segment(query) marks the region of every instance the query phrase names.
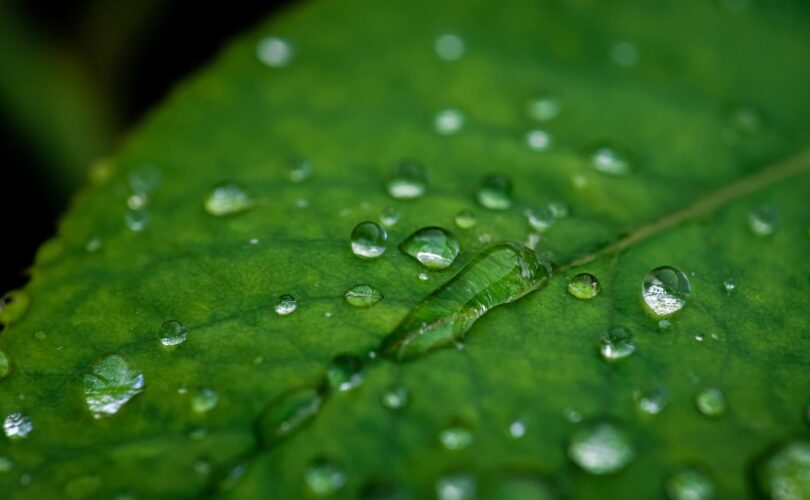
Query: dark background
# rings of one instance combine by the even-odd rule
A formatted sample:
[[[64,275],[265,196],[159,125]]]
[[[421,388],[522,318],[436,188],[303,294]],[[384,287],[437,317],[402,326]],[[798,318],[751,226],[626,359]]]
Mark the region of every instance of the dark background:
[[[187,0],[0,0],[0,28],[11,26],[15,34],[0,41],[19,54],[29,53],[26,44],[35,46],[42,55],[43,78],[58,78],[62,67],[50,62],[50,53],[59,64],[66,58],[93,88],[88,94],[94,96],[104,127],[97,137],[88,138],[89,150],[70,158],[47,153],[48,145],[60,141],[59,134],[72,134],[68,127],[38,132],[37,127],[23,126],[30,120],[49,120],[47,116],[31,117],[19,111],[19,99],[47,99],[3,84],[23,78],[13,65],[0,60],[0,211],[2,218],[0,237],[0,294],[23,285],[27,280],[25,270],[32,263],[37,246],[55,233],[57,219],[64,211],[72,193],[81,181],[75,172],[88,167],[93,160],[110,152],[120,138],[144,113],[157,104],[176,82],[204,65],[228,40],[293,2],[289,0],[249,1],[245,0],[211,3]],[[59,173],[72,169],[74,175],[61,177]],[[18,89],[34,88],[23,81]]]

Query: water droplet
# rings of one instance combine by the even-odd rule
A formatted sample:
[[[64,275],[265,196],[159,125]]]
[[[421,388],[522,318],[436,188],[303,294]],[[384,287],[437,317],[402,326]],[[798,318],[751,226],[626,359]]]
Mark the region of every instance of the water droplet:
[[[707,387],[700,391],[695,398],[695,404],[698,410],[705,416],[714,418],[718,418],[724,415],[727,407],[727,403],[725,395],[719,388],[713,387]]]
[[[411,310],[394,331],[384,339],[381,351],[385,356],[401,359],[411,358],[453,343],[462,337],[478,318],[494,307],[517,300],[527,294],[544,286],[551,275],[550,264],[519,243],[503,242],[486,248],[471,258],[465,266],[448,281]]]
[[[503,175],[487,175],[482,181],[482,185],[477,194],[477,200],[485,208],[496,210],[505,210],[511,207],[512,203],[512,184],[511,179]]]
[[[363,380],[362,362],[360,358],[354,355],[348,354],[344,354],[334,357],[326,372],[326,378],[329,384],[333,389],[344,392],[351,390],[359,386]]]
[[[403,386],[398,385],[393,387],[392,387],[383,395],[382,404],[387,408],[393,410],[397,410],[406,406],[410,399],[409,391]]]
[[[734,277],[730,277],[723,281],[723,288],[725,292],[729,294],[735,291],[736,289],[736,280]]]
[[[447,33],[440,36],[435,40],[434,47],[436,53],[438,57],[446,61],[455,61],[461,58],[465,52],[465,44],[463,39],[456,34],[451,33]]]
[[[317,496],[321,496],[330,495],[340,490],[346,485],[347,479],[346,475],[342,467],[335,462],[322,458],[312,461],[305,474],[305,481],[310,490]]]
[[[64,496],[70,499],[81,499],[90,498],[94,496],[102,485],[102,480],[100,476],[90,475],[82,476],[72,479],[65,484],[64,489]]]
[[[622,146],[608,143],[599,143],[590,149],[589,155],[593,168],[602,173],[613,176],[623,176],[628,175],[636,169],[636,161],[634,156],[630,150]]]
[[[86,404],[94,418],[98,419],[111,416],[119,411],[121,407],[133,397],[142,392],[144,385],[144,374],[131,368],[123,357],[116,355],[110,355],[95,363],[90,373],[84,375],[84,392]]]
[[[149,198],[147,194],[143,193],[134,193],[128,197],[127,202],[127,207],[134,211],[145,209],[149,202]]]
[[[383,298],[383,294],[377,289],[369,285],[361,284],[353,287],[346,291],[344,295],[344,298],[347,303],[355,307],[362,308],[371,307]]]
[[[14,466],[13,462],[7,457],[3,456],[0,456],[0,473],[8,472],[12,470]]]
[[[373,222],[365,221],[356,225],[351,234],[351,247],[354,254],[359,257],[369,259],[377,258],[385,252],[387,241],[387,233],[381,226]]]
[[[671,321],[670,321],[666,319],[663,319],[658,322],[658,326],[659,330],[664,330],[668,329],[671,325]]]
[[[551,148],[553,144],[552,136],[546,131],[538,129],[528,130],[525,137],[527,146],[534,151],[545,151]]]
[[[11,364],[10,360],[6,354],[2,351],[0,351],[0,379],[4,378],[10,374],[11,368]]]
[[[668,400],[668,391],[662,387],[658,387],[648,391],[637,395],[637,407],[640,412],[649,415],[657,415],[666,407]]]
[[[302,427],[317,415],[323,403],[321,395],[315,389],[305,388],[285,393],[267,407],[259,419],[258,426],[263,442],[267,445],[273,445]]]
[[[94,236],[88,240],[85,246],[86,251],[92,253],[98,251],[101,247],[103,243],[102,239],[98,236]]]
[[[573,423],[580,423],[583,419],[582,413],[574,408],[570,408],[570,407],[563,410],[563,416],[568,422]]]
[[[417,276],[417,277],[419,280],[424,282],[429,280],[430,278],[430,276],[428,272],[424,271],[420,271]]]
[[[805,439],[795,439],[782,444],[757,464],[756,471],[757,483],[762,493],[769,498],[781,500],[797,500],[810,498],[810,442]]]
[[[42,341],[47,340],[47,333],[41,330],[39,330],[34,333],[34,338],[37,340]]]
[[[622,41],[623,42],[618,42],[612,45],[610,49],[610,56],[614,63],[622,67],[631,67],[637,64],[640,58],[639,51],[636,45],[630,42]]]
[[[556,200],[548,203],[546,207],[551,213],[555,219],[560,219],[568,217],[570,213],[570,210],[568,206],[565,202]]]
[[[695,335],[694,338],[696,341],[701,342],[704,340],[704,335],[700,333],[699,333]]]
[[[558,116],[561,109],[561,103],[559,98],[555,95],[549,92],[545,92],[528,101],[526,107],[527,113],[530,118],[540,121],[548,121]]]
[[[455,237],[448,231],[436,226],[422,228],[416,231],[398,247],[405,253],[413,257],[425,267],[432,270],[438,270],[445,269],[453,263],[460,250],[459,244]]]
[[[608,362],[614,362],[628,357],[634,353],[636,349],[636,345],[632,338],[631,334],[626,328],[619,326],[613,326],[606,332],[601,344],[600,353],[603,359]]]
[[[530,226],[535,230],[542,233],[548,230],[555,223],[557,218],[551,208],[546,206],[537,210],[531,209],[526,209],[524,213]]]
[[[151,218],[149,212],[142,210],[130,210],[125,214],[124,219],[125,224],[132,232],[140,232],[146,229]]]
[[[597,296],[601,291],[601,286],[597,278],[591,274],[586,273],[582,273],[575,276],[569,281],[567,289],[569,294],[578,299],[583,300],[591,299]]]
[[[454,220],[455,225],[461,229],[469,229],[473,227],[477,224],[477,219],[473,211],[467,209],[463,209],[455,215]]]
[[[673,474],[665,481],[665,490],[670,500],[709,500],[714,497],[715,488],[712,480],[706,473],[696,468],[690,467],[684,467]]]
[[[188,337],[188,330],[184,325],[179,322],[174,320],[170,320],[162,324],[159,334],[161,344],[164,346],[176,346],[186,341]]]
[[[434,128],[437,133],[441,135],[452,135],[461,130],[465,122],[465,118],[461,111],[453,108],[447,108],[437,113],[434,120]]]
[[[380,221],[384,226],[389,227],[396,225],[400,219],[400,214],[399,210],[395,207],[390,206],[383,209],[380,214]]]
[[[290,314],[297,309],[297,302],[295,298],[291,295],[287,294],[282,294],[278,299],[278,301],[274,307],[275,311],[278,315],[285,316]]]
[[[516,439],[523,437],[527,431],[527,425],[525,421],[521,419],[516,419],[509,423],[508,431],[510,436]]]
[[[642,285],[642,294],[644,301],[651,312],[657,316],[668,316],[678,311],[684,307],[691,292],[691,287],[688,279],[682,271],[670,266],[663,266],[654,269],[647,274]]]
[[[762,204],[750,211],[747,218],[749,227],[754,235],[760,237],[770,236],[774,231],[778,222],[778,213],[775,208],[767,204]]]
[[[609,421],[597,421],[585,425],[574,433],[568,448],[568,457],[583,469],[592,474],[599,475],[615,473],[627,466],[635,458],[635,452],[628,433],[617,424]]]
[[[204,208],[207,213],[219,217],[241,213],[249,209],[253,206],[253,201],[251,196],[238,184],[231,182],[227,182],[219,184],[213,188],[204,201]]]
[[[204,388],[197,391],[193,396],[191,400],[191,407],[193,412],[202,414],[210,411],[215,408],[219,400],[218,394],[214,391],[208,388]]]
[[[5,418],[3,426],[5,435],[10,439],[15,440],[24,438],[29,435],[33,429],[33,425],[30,417],[21,412],[12,412]]]
[[[463,424],[457,424],[441,431],[438,438],[440,443],[445,449],[455,451],[464,449],[472,445],[474,441],[474,436],[472,430]]]
[[[256,55],[261,62],[270,67],[277,68],[287,67],[292,61],[294,54],[294,50],[292,46],[287,40],[277,37],[267,37],[262,39],[257,43],[256,50]]]
[[[403,200],[419,198],[424,195],[427,189],[429,178],[428,172],[422,164],[413,160],[406,160],[399,163],[395,168],[392,176],[386,184],[386,188],[389,195],[394,198]]]
[[[468,474],[464,473],[458,473],[450,475],[444,476],[438,479],[436,485],[436,493],[439,500],[471,500],[475,498],[477,489],[475,478]]]
[[[296,183],[300,183],[310,178],[314,171],[312,163],[308,160],[299,160],[290,168],[288,176],[291,181]]]

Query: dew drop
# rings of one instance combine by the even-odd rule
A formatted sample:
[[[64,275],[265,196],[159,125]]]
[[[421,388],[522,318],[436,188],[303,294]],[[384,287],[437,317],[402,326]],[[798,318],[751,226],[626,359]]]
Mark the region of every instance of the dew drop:
[[[709,476],[703,471],[693,467],[684,467],[672,474],[665,482],[665,489],[667,496],[670,500],[709,500],[714,497],[715,488],[713,482]]]
[[[346,485],[347,479],[344,469],[340,465],[333,461],[321,458],[312,461],[305,473],[305,481],[311,492],[318,496],[323,496],[330,495],[340,490]]]
[[[757,484],[762,492],[769,498],[783,500],[797,500],[810,498],[810,442],[805,439],[795,439],[782,444],[757,464],[756,471]]]
[[[144,383],[144,374],[131,368],[123,357],[116,355],[110,355],[95,363],[90,374],[85,374],[83,380],[85,401],[94,418],[99,419],[110,416],[118,412],[122,406],[135,396],[143,391]]]
[[[419,162],[412,160],[405,160],[396,165],[392,176],[388,181],[386,185],[386,189],[389,195],[394,198],[403,200],[419,198],[425,194],[429,180],[429,174],[425,167]]]
[[[574,408],[569,407],[563,410],[563,417],[569,422],[574,423],[578,423],[583,420],[583,416],[579,411]]]
[[[344,298],[347,303],[355,307],[361,308],[365,308],[373,306],[383,298],[383,294],[377,289],[369,285],[363,284],[354,286],[345,292]]]
[[[527,131],[525,138],[527,146],[534,151],[547,151],[552,147],[553,143],[552,136],[546,131],[539,129],[535,129]]]
[[[465,473],[455,473],[457,474],[447,475],[439,478],[436,483],[436,493],[439,500],[471,500],[475,498],[477,488],[475,478],[469,474]]]
[[[591,274],[586,273],[576,274],[569,282],[567,289],[569,294],[578,299],[583,300],[592,299],[601,293],[601,286],[597,278]]]
[[[284,294],[279,296],[278,300],[274,307],[275,311],[278,315],[285,316],[290,314],[296,310],[298,305],[296,299],[292,295]]]
[[[540,121],[548,121],[558,116],[561,109],[561,103],[559,98],[555,95],[549,92],[545,92],[532,99],[527,102],[526,109],[528,116],[533,119]]]
[[[728,294],[730,294],[736,290],[736,279],[732,277],[730,277],[723,281],[723,287],[724,291]]]
[[[509,423],[508,429],[509,435],[513,438],[517,439],[521,438],[526,435],[527,429],[527,425],[525,421],[521,419],[516,419]]]
[[[5,418],[3,426],[5,435],[10,439],[15,440],[22,439],[28,436],[33,429],[33,424],[30,418],[25,414],[21,412],[12,412]]]
[[[610,421],[595,421],[587,424],[573,434],[568,449],[568,457],[584,470],[592,474],[599,475],[615,473],[627,466],[635,458],[635,453],[629,434],[617,424]]]
[[[184,343],[188,337],[188,329],[181,323],[175,320],[165,321],[161,327],[159,333],[160,341],[163,346],[175,346]]]
[[[434,49],[438,57],[446,61],[455,61],[461,58],[465,52],[465,42],[459,35],[451,33],[446,33],[436,38],[434,45]]]
[[[695,397],[695,404],[700,413],[707,417],[716,418],[722,417],[725,413],[727,408],[727,403],[725,395],[719,388],[713,387],[707,387],[700,391]]]
[[[227,182],[216,185],[208,195],[204,202],[204,210],[211,215],[219,217],[241,213],[249,209],[253,206],[253,202],[252,198],[247,191],[237,184],[232,182]]]
[[[400,219],[400,214],[399,210],[395,207],[390,206],[383,209],[380,214],[380,221],[384,226],[389,227],[396,225]]]
[[[656,415],[662,412],[666,406],[668,401],[668,392],[663,388],[659,387],[637,395],[637,407],[640,412],[647,415]]]
[[[288,176],[291,181],[297,183],[303,182],[311,177],[314,171],[312,163],[308,160],[299,160],[291,167]]]
[[[11,363],[9,357],[2,351],[0,351],[0,379],[4,378],[10,374],[11,370]]]
[[[760,237],[765,237],[770,235],[775,231],[778,221],[778,212],[770,205],[766,204],[762,204],[750,211],[747,218],[749,227],[754,235]]]
[[[537,210],[531,209],[526,209],[524,213],[531,228],[541,233],[546,232],[549,228],[553,226],[557,219],[550,207],[546,206]]]
[[[594,169],[602,173],[613,176],[625,176],[631,174],[636,168],[636,163],[635,158],[631,151],[625,147],[614,144],[606,143],[599,143],[591,148],[589,154],[591,163]]]
[[[93,253],[99,250],[103,244],[102,238],[95,236],[88,240],[85,246],[86,252]]]
[[[437,134],[448,136],[455,134],[461,130],[465,122],[465,118],[462,112],[454,108],[449,108],[441,110],[437,113],[434,119],[434,128]]]
[[[420,271],[417,275],[417,278],[421,281],[425,282],[429,280],[430,276],[428,272],[424,271]]]
[[[632,338],[631,334],[626,328],[619,326],[612,326],[605,334],[600,347],[600,354],[603,360],[610,362],[614,362],[631,356],[636,350],[636,345]]]
[[[474,441],[474,436],[472,430],[463,424],[456,424],[445,429],[440,432],[438,438],[441,445],[447,450],[454,451],[465,449],[472,445]]]
[[[326,378],[330,387],[341,392],[349,391],[358,387],[362,382],[364,377],[362,363],[361,359],[355,355],[347,354],[335,356],[326,371]]]
[[[277,68],[287,67],[292,61],[294,54],[294,50],[292,46],[287,40],[277,37],[267,37],[262,39],[257,43],[256,50],[256,55],[261,62],[270,67]]]
[[[463,209],[454,216],[454,222],[457,227],[461,229],[469,229],[473,227],[477,224],[477,219],[475,213],[467,209]]]
[[[512,182],[510,178],[503,175],[493,174],[485,177],[477,194],[477,200],[483,207],[494,210],[506,210],[512,206]]]
[[[668,316],[678,311],[684,307],[691,292],[691,287],[688,279],[682,271],[670,266],[663,266],[654,269],[647,274],[642,285],[642,293],[643,299],[650,311],[657,316]]]
[[[442,228],[433,226],[419,229],[407,238],[399,247],[405,253],[416,259],[425,267],[432,270],[446,269],[454,262],[460,250],[460,246],[456,238],[448,231]]]
[[[149,223],[151,217],[148,211],[142,210],[129,210],[124,217],[124,223],[132,232],[140,232],[146,229]]]
[[[194,394],[191,400],[191,407],[193,412],[203,414],[208,412],[215,408],[219,400],[218,394],[213,390],[206,388],[202,388]]]
[[[39,330],[34,333],[34,338],[40,341],[42,341],[47,340],[47,333],[41,330]]]
[[[410,393],[405,387],[398,385],[390,388],[384,394],[382,398],[382,403],[384,407],[392,410],[396,410],[406,407],[410,400]]]
[[[381,226],[374,222],[369,221],[365,221],[356,225],[351,234],[351,247],[352,251],[356,256],[367,259],[377,258],[385,252],[387,243],[387,233]]]
[[[315,389],[305,388],[285,393],[270,404],[261,415],[258,422],[258,428],[263,442],[267,445],[273,445],[302,427],[317,415],[323,403],[323,398]]]
[[[134,211],[139,210],[145,209],[148,204],[149,198],[145,193],[134,193],[128,197],[127,202],[128,208]]]

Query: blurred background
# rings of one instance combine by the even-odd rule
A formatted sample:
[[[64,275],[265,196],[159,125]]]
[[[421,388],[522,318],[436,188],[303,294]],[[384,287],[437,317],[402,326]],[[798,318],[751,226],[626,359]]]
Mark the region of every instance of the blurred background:
[[[0,266],[0,294],[26,283],[25,269],[32,263],[37,246],[55,233],[58,217],[65,211],[71,195],[82,183],[92,161],[113,152],[124,133],[169,92],[174,84],[204,65],[230,39],[293,1],[289,0],[232,0],[218,3],[183,0],[0,0],[0,166],[0,209],[3,215],[2,248],[3,262]]]

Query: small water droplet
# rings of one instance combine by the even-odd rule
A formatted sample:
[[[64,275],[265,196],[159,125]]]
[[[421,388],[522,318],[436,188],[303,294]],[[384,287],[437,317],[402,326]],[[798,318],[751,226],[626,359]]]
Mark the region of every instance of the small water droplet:
[[[131,368],[123,357],[116,355],[110,355],[93,364],[91,373],[85,374],[83,380],[85,401],[94,418],[99,419],[110,416],[118,412],[122,406],[135,396],[143,391],[144,383],[144,374]]]
[[[463,209],[455,215],[454,220],[455,225],[461,229],[469,229],[473,227],[477,224],[477,219],[474,212],[467,209]]]
[[[434,49],[438,57],[446,61],[455,61],[461,58],[465,52],[465,42],[459,35],[451,33],[441,34],[434,42]]]
[[[94,236],[88,240],[85,246],[86,251],[92,253],[98,251],[101,247],[103,243],[102,239],[98,236]]]
[[[261,62],[270,67],[277,68],[287,67],[292,61],[294,54],[294,50],[291,43],[282,38],[271,36],[259,40],[256,47],[256,55]]]
[[[610,49],[610,56],[614,63],[622,67],[631,67],[636,65],[640,58],[639,50],[635,44],[625,41],[621,41],[612,45]]]
[[[636,351],[636,345],[632,338],[631,334],[626,328],[619,326],[612,326],[605,334],[600,347],[600,353],[602,358],[608,362],[614,362],[628,357]]]
[[[42,341],[47,340],[47,333],[41,330],[39,330],[34,333],[34,338],[37,340]]]
[[[474,436],[472,430],[464,424],[455,424],[441,431],[438,437],[440,444],[447,450],[455,451],[464,449],[472,445],[474,441]]]
[[[323,398],[315,389],[305,388],[286,393],[271,403],[262,414],[259,420],[258,426],[263,442],[267,445],[273,445],[302,427],[317,415],[323,403]]]
[[[0,351],[0,379],[7,377],[11,371],[11,362],[8,356],[2,351]]]
[[[191,407],[193,412],[201,414],[206,413],[215,408],[219,400],[218,394],[213,390],[206,388],[202,388],[194,394],[191,400]]]
[[[762,460],[756,465],[756,473],[757,483],[762,493],[769,498],[781,500],[797,500],[810,498],[810,441],[803,439],[793,439],[782,444],[773,450]]]
[[[387,409],[396,410],[403,408],[409,403],[410,397],[409,391],[404,386],[399,385],[389,388],[384,394],[382,398],[382,403]]]
[[[568,449],[568,457],[584,470],[592,474],[599,475],[615,473],[626,467],[635,458],[635,453],[629,434],[617,424],[610,421],[595,421],[587,424],[573,434]]]
[[[684,307],[691,292],[691,287],[688,279],[684,273],[676,268],[669,266],[663,266],[654,269],[647,274],[642,285],[642,294],[644,301],[651,312],[657,316],[668,316],[678,311]]]
[[[130,210],[125,214],[124,219],[125,224],[132,232],[140,232],[146,229],[149,223],[151,217],[148,211],[142,210]]]
[[[555,95],[549,92],[545,92],[540,94],[536,97],[527,101],[526,110],[529,117],[539,121],[548,121],[558,116],[561,109],[561,103],[559,98]]]
[[[437,134],[448,136],[455,134],[461,130],[465,122],[465,117],[463,113],[457,109],[451,108],[441,110],[437,113],[434,119],[434,128]]]
[[[658,325],[659,330],[664,330],[668,329],[671,325],[671,321],[666,319],[663,319],[659,321],[657,325]]]
[[[404,200],[419,198],[425,194],[429,180],[429,175],[427,169],[419,162],[412,160],[405,160],[396,165],[393,174],[386,184],[386,189],[389,195],[394,198]]]
[[[453,263],[460,250],[459,244],[455,237],[448,231],[442,228],[433,226],[419,229],[409,236],[399,247],[405,253],[416,259],[425,267],[432,270],[438,270],[445,269]]]
[[[558,219],[567,218],[570,214],[570,210],[567,204],[562,201],[557,200],[547,203],[546,207],[551,213],[554,218]]]
[[[400,219],[400,214],[399,210],[395,207],[390,206],[383,209],[380,214],[380,221],[384,226],[389,227],[396,225]]]
[[[695,397],[695,404],[700,413],[707,417],[718,418],[725,414],[727,407],[727,403],[725,395],[719,388],[713,387],[707,387],[700,391]]]
[[[526,435],[527,429],[527,424],[525,420],[521,419],[516,419],[509,423],[508,431],[510,436],[516,439],[521,438]]]
[[[704,340],[704,335],[700,333],[699,333],[695,335],[694,338],[696,341],[701,342]]]
[[[553,143],[552,136],[546,131],[539,129],[535,129],[527,131],[525,138],[527,146],[534,151],[547,151],[552,147]]]
[[[346,291],[344,295],[344,298],[347,303],[355,307],[362,308],[371,307],[383,298],[383,294],[377,289],[369,285],[361,284],[353,287]]]
[[[709,500],[714,497],[715,488],[713,482],[708,474],[699,469],[692,467],[683,467],[668,477],[665,483],[665,490],[670,500]]]
[[[159,334],[160,341],[163,346],[176,346],[186,341],[188,337],[188,329],[181,323],[175,320],[170,320],[163,323],[160,329]]]
[[[569,294],[578,299],[583,300],[592,299],[601,293],[601,286],[597,278],[591,274],[585,273],[580,273],[575,276],[569,281],[567,289]]]
[[[447,475],[439,478],[436,483],[436,493],[439,500],[471,500],[475,498],[477,488],[475,478],[469,474],[465,473],[455,473],[457,474]]]
[[[333,461],[323,458],[319,458],[311,462],[305,474],[305,481],[311,492],[318,496],[324,496],[333,494],[343,488],[346,484],[347,478],[342,466]]]
[[[127,207],[131,210],[135,211],[145,209],[148,204],[149,200],[147,193],[134,193],[128,197],[127,202]]]
[[[428,272],[424,271],[420,271],[417,275],[417,278],[421,281],[425,282],[429,280],[430,276]]]
[[[216,185],[207,196],[204,202],[204,210],[211,215],[219,217],[241,213],[249,209],[253,206],[253,200],[246,190],[239,185],[233,182],[227,182]]]
[[[613,176],[626,176],[633,172],[636,168],[636,161],[634,155],[628,148],[614,144],[604,142],[596,145],[591,148],[589,154],[593,168],[602,173]]]
[[[547,231],[556,222],[557,218],[551,208],[544,206],[537,210],[531,209],[526,209],[524,213],[531,228],[542,233]]]
[[[726,293],[730,294],[736,290],[736,280],[734,277],[730,277],[723,281],[723,288]]]
[[[749,212],[747,217],[749,228],[755,236],[764,237],[771,235],[775,231],[778,221],[778,212],[771,205],[763,204],[756,207]]]
[[[512,183],[510,177],[495,174],[484,177],[480,188],[477,194],[477,200],[483,207],[494,210],[505,210],[511,207],[512,203]]]
[[[33,424],[29,416],[23,413],[18,411],[8,414],[4,421],[3,427],[5,435],[10,439],[15,440],[27,437],[33,429]]]
[[[387,243],[387,232],[379,225],[370,221],[365,221],[356,225],[351,234],[351,248],[353,253],[359,257],[369,259],[377,258],[385,252]]]
[[[649,415],[656,415],[662,412],[666,406],[668,401],[668,391],[660,386],[637,395],[637,407],[640,412]]]
[[[563,410],[563,416],[565,420],[571,423],[580,423],[583,419],[582,413],[574,408],[568,407]]]
[[[347,354],[335,356],[326,371],[326,377],[327,381],[332,388],[342,392],[349,391],[356,388],[362,383],[364,376],[362,362],[360,358],[354,355]]]
[[[296,299],[292,295],[286,294],[282,294],[278,299],[278,301],[274,307],[275,311],[278,315],[285,316],[290,314],[296,310],[298,305]]]
[[[296,183],[300,183],[310,178],[315,170],[310,160],[297,160],[292,166],[289,171],[288,176],[291,181]]]

